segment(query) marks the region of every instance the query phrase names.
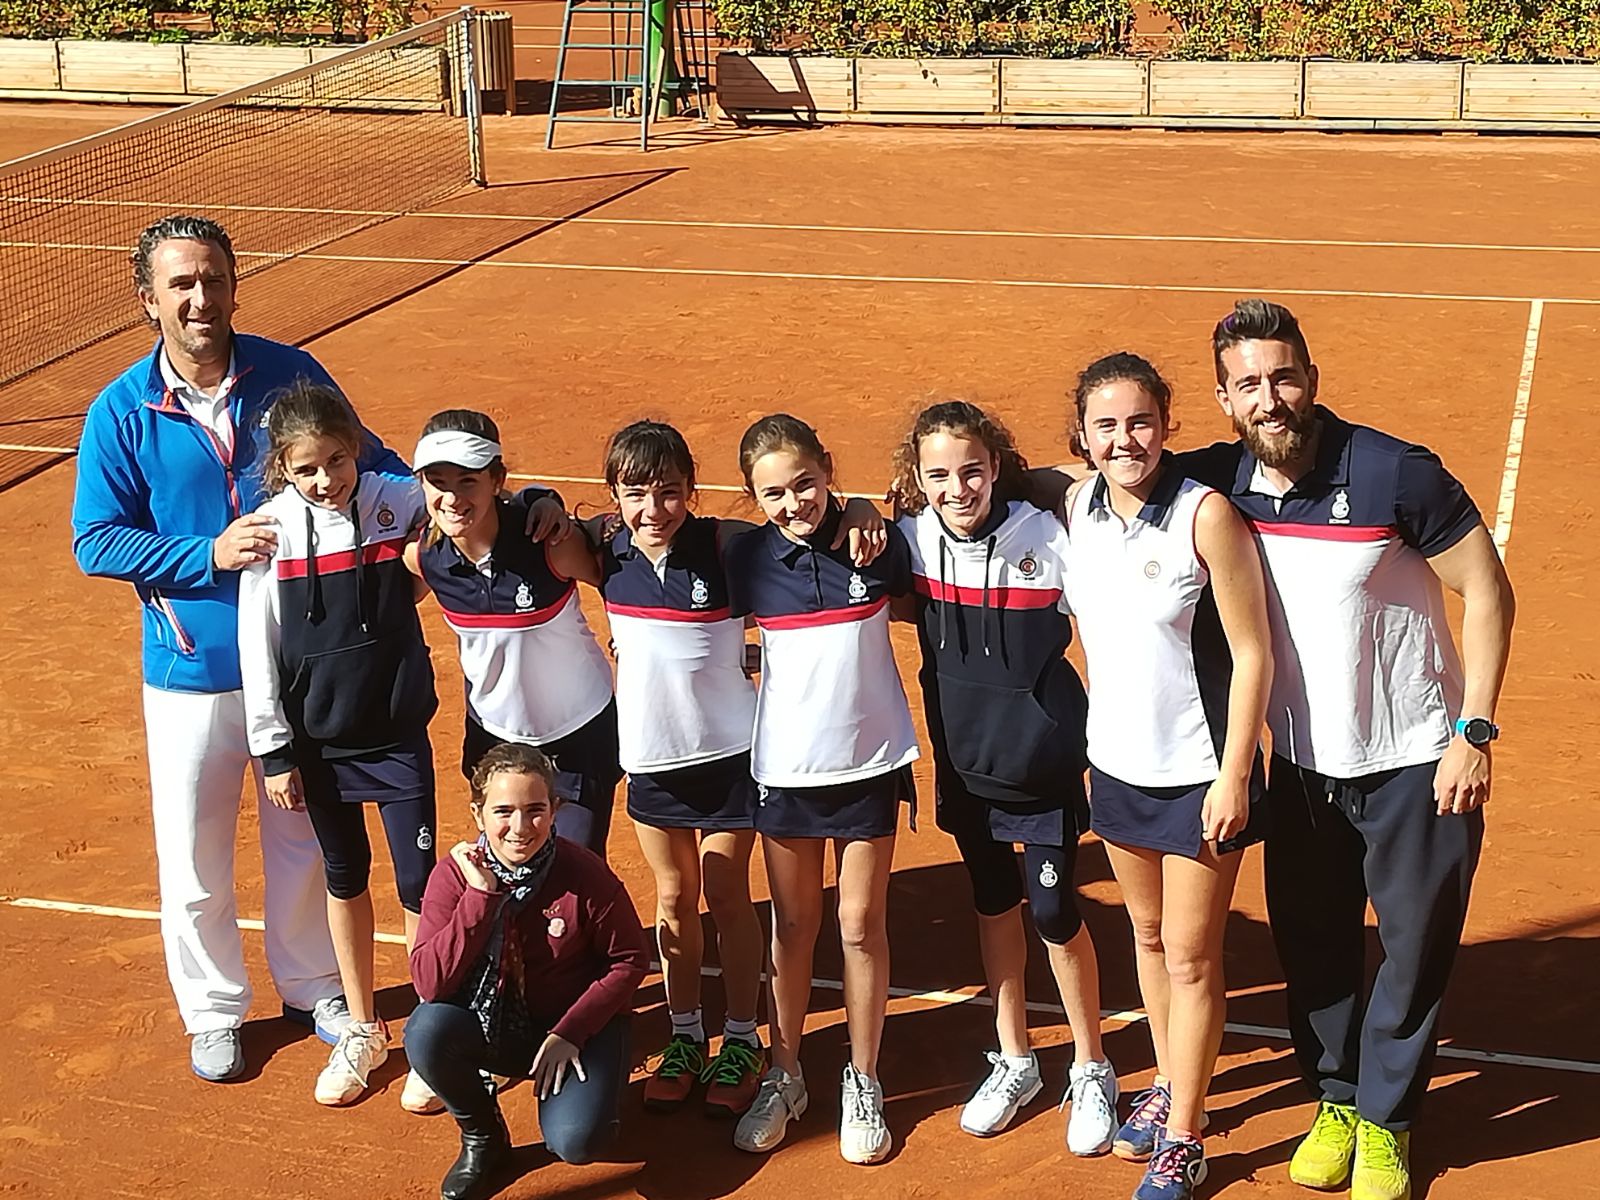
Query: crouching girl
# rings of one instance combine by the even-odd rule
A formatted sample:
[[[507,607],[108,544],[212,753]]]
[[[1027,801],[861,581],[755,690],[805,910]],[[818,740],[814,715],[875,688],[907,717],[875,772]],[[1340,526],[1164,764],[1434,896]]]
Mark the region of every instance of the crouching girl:
[[[470,804],[480,837],[454,846],[429,879],[410,968],[421,1003],[405,1027],[407,1051],[412,1067],[442,1100],[461,1129],[461,1153],[441,1184],[443,1200],[469,1200],[492,1193],[512,1147],[497,1098],[484,1085],[481,1072],[534,1079],[543,1142],[549,1151],[569,1164],[591,1161],[612,1141],[617,1131],[619,1099],[629,1074],[628,1026],[631,1001],[650,961],[645,935],[630,896],[602,859],[580,845],[555,836],[555,771],[548,757],[530,745],[509,742],[487,751],[473,773]]]

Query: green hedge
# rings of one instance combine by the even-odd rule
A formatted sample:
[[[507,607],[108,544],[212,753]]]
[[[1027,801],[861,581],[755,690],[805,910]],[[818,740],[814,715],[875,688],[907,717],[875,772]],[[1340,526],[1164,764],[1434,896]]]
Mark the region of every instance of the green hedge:
[[[406,28],[413,20],[410,0],[0,0],[0,36],[35,38],[122,38],[161,41],[180,41],[212,38],[231,41],[294,41],[352,37],[363,40]]]
[[[1323,58],[1377,61],[1468,59],[1478,61],[1545,62],[1600,60],[1600,0],[1150,0],[1151,18],[1136,31],[1132,0],[856,0],[714,0],[719,26],[734,42],[759,50],[783,50],[845,56],[957,56],[1015,54],[1055,57],[1119,54],[1154,54],[1196,59]],[[1170,24],[1171,36],[1151,35]]]

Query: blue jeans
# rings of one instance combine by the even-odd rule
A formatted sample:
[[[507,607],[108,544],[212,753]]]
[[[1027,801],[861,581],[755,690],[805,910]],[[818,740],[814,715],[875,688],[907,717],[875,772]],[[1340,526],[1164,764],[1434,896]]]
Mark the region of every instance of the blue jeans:
[[[437,1002],[418,1005],[404,1028],[405,1047],[409,1063],[458,1119],[486,1115],[493,1103],[479,1071],[527,1078],[537,1046],[490,1048],[476,1013],[459,1005]],[[587,1078],[582,1081],[569,1069],[560,1091],[538,1102],[538,1117],[546,1148],[564,1162],[576,1164],[593,1161],[615,1140],[619,1127],[619,1100],[629,1074],[629,1013],[617,1015],[582,1047],[579,1058]]]

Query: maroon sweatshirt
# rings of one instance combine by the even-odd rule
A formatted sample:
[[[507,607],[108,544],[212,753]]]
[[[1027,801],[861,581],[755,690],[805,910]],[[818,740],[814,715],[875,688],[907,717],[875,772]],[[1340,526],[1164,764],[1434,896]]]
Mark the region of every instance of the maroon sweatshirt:
[[[515,913],[506,936],[518,940],[526,973],[522,989],[532,1021],[580,1047],[616,1015],[627,1010],[650,962],[648,944],[633,902],[619,879],[601,858],[582,846],[558,838],[556,855],[542,889]],[[415,989],[423,1001],[444,1001],[458,993],[471,968],[484,953],[506,893],[486,893],[468,885],[453,857],[447,856],[433,870],[425,890],[415,946],[409,959]]]

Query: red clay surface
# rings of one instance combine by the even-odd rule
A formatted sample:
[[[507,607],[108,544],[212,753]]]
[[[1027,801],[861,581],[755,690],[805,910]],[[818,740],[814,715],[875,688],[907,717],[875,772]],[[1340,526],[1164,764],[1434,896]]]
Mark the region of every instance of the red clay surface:
[[[388,442],[406,450],[429,412],[466,402],[500,419],[513,471],[593,477],[609,431],[647,413],[676,421],[696,447],[704,482],[733,483],[738,433],[758,414],[788,408],[815,422],[838,457],[844,487],[875,492],[911,413],[930,395],[968,394],[1002,414],[1036,462],[1064,458],[1063,395],[1074,372],[1098,353],[1126,347],[1152,355],[1176,381],[1182,445],[1223,434],[1208,378],[1207,332],[1236,294],[1274,293],[1301,312],[1335,409],[1433,445],[1494,517],[1532,298],[1596,298],[1595,252],[1443,246],[1600,247],[1600,216],[1573,198],[1600,193],[1600,165],[1590,141],[933,130],[728,131],[674,125],[648,157],[627,149],[627,129],[562,132],[585,147],[545,155],[538,117],[489,122],[490,187],[442,207],[468,216],[395,221],[332,251],[401,259],[485,260],[439,281],[437,266],[304,261],[266,271],[243,292],[240,328],[290,337],[305,308],[377,310],[310,343]],[[0,907],[8,969],[0,981],[0,1194],[36,1197],[430,1197],[455,1150],[452,1127],[398,1110],[403,1055],[393,1056],[373,1094],[349,1112],[320,1110],[309,1091],[325,1050],[276,1017],[257,934],[245,934],[259,999],[247,1030],[248,1080],[216,1087],[190,1077],[152,921]],[[1593,1010],[1600,932],[1592,863],[1600,852],[1600,796],[1585,761],[1600,709],[1593,486],[1600,422],[1589,400],[1600,307],[1546,303],[1508,559],[1521,604],[1483,866],[1442,1033],[1455,1046],[1600,1064]],[[136,614],[126,587],[82,578],[68,552],[72,467],[66,464],[0,493],[0,532],[14,568],[0,604],[6,675],[0,718],[8,817],[0,831],[0,893],[145,910],[157,905],[138,690]],[[535,1149],[507,1197],[684,1200],[730,1195],[1127,1197],[1138,1171],[1066,1155],[1059,1116],[1040,1103],[1007,1135],[980,1143],[955,1126],[992,1036],[985,1007],[895,1000],[881,1066],[898,1153],[878,1169],[850,1168],[836,1155],[833,1085],[845,1051],[838,991],[820,988],[806,1057],[814,1110],[766,1160],[734,1152],[726,1125],[645,1115],[631,1088],[617,1161],[578,1169],[545,1162]],[[1414,1152],[1418,1194],[1438,1199],[1599,1195],[1600,1074],[1442,1058]],[[1299,1197],[1283,1166],[1311,1111],[1282,1041],[1241,1033],[1228,1036],[1210,1100],[1215,1196]],[[896,987],[972,990],[982,979],[964,880],[951,841],[928,822],[900,840],[891,906]],[[1231,1021],[1281,1026],[1281,983],[1266,930],[1257,851],[1241,877],[1228,941]],[[1101,850],[1086,841],[1077,880],[1102,955],[1106,1008],[1137,1007],[1127,924]],[[63,401],[53,425],[2,429],[6,443],[65,439],[99,385],[148,343],[138,332],[38,381]],[[447,845],[470,824],[454,759],[462,711],[451,643],[430,602],[425,621],[441,665],[441,817]],[[0,158],[129,120],[127,109],[5,107]],[[1153,1063],[1141,1028],[1119,1025],[1106,1042],[1128,1089],[1146,1082]],[[611,856],[646,915],[654,897],[630,830],[619,818]],[[412,1003],[400,947],[378,947],[385,1010],[398,1023]],[[260,866],[248,813],[240,830],[239,910],[260,914]],[[1033,1031],[1052,1082],[1065,1082],[1065,1024],[1040,1012]],[[636,1056],[665,1038],[659,980],[640,993]],[[1130,241],[950,235],[949,229],[1120,234]],[[537,1142],[527,1089],[506,1102],[518,1141]],[[382,854],[373,882],[383,928],[400,926]],[[1034,962],[1030,997],[1055,1001],[1043,962]],[[558,4],[516,5],[519,23],[542,23]],[[837,947],[819,953],[818,977],[838,978]],[[564,483],[569,501],[600,502],[599,489]],[[902,636],[900,660],[913,689],[914,644]],[[708,492],[709,511],[737,502]]]

